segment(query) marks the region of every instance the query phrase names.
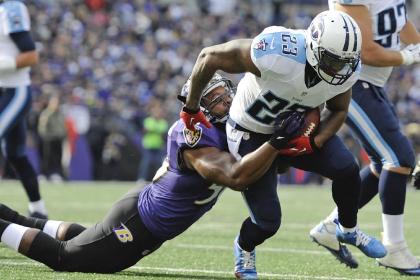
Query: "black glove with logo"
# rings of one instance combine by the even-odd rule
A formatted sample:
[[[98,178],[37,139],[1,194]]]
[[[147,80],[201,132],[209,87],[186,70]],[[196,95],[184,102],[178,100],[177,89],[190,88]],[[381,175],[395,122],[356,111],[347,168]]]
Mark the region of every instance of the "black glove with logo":
[[[275,131],[272,135],[269,142],[273,147],[279,150],[285,147],[290,140],[298,136],[301,129],[304,125],[305,119],[305,112],[299,112],[295,111],[286,117],[280,117],[276,120],[275,125]]]

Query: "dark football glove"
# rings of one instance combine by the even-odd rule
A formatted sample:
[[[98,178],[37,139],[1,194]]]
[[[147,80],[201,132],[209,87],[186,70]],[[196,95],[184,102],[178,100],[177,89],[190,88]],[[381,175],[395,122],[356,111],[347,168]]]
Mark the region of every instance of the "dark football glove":
[[[290,140],[294,138],[300,131],[304,124],[305,117],[304,113],[298,112],[294,112],[285,118],[276,120],[275,125],[275,131],[269,141],[270,144],[275,148],[279,150],[286,147]]]
[[[199,109],[196,111],[186,108],[185,105],[180,113],[180,118],[184,123],[187,129],[191,130],[192,131],[196,131],[195,126],[196,123],[201,123],[208,128],[212,126],[210,122],[207,119],[203,112]]]

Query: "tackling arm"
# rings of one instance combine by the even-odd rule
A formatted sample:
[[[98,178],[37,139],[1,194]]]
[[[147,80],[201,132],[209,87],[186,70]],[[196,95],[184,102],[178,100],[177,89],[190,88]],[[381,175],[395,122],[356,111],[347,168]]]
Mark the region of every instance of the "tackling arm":
[[[252,39],[237,39],[225,43],[204,48],[199,55],[192,71],[190,92],[188,94],[185,107],[192,111],[196,111],[199,107],[201,93],[216,71],[221,70],[230,73],[237,73],[250,72],[260,77],[260,72],[253,62],[250,56],[250,51]]]
[[[315,136],[314,141],[317,147],[321,148],[326,141],[334,135],[336,134],[343,124],[347,116],[348,108],[350,103],[351,97],[351,88],[345,92],[334,97],[326,102],[327,112],[323,114],[318,134]]]
[[[241,191],[261,177],[266,172],[278,155],[277,150],[267,142],[255,151],[246,155],[238,161],[229,153],[225,152],[213,147],[208,147],[197,149],[191,149],[183,151],[183,157],[189,168],[194,169],[204,178],[216,184],[229,187],[234,190]]]

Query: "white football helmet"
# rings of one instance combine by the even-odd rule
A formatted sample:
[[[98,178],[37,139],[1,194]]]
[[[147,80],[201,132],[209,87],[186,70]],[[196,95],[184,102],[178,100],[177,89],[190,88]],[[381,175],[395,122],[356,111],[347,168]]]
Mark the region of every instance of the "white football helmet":
[[[314,18],[306,32],[306,56],[309,63],[323,80],[333,85],[341,85],[351,76],[358,66],[360,62],[360,57],[362,38],[360,29],[356,22],[348,14],[338,11],[324,11]]]
[[[216,116],[211,114],[212,108],[220,102],[225,102],[225,96],[229,96],[233,99],[236,89],[232,81],[224,77],[217,73],[215,73],[207,85],[204,89],[201,96],[200,105],[200,109],[212,123],[225,123],[228,118],[228,112],[222,116]],[[177,97],[181,102],[185,103],[189,90],[191,84],[191,80],[189,78],[182,88],[181,93]],[[224,94],[219,95],[212,100],[210,100],[205,96],[209,93],[218,87],[224,87],[225,91]]]

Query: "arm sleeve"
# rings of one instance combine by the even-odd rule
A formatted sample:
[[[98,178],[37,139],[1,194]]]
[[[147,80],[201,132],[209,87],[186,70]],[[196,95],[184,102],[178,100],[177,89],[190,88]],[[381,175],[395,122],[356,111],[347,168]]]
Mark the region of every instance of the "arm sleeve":
[[[217,132],[217,127],[216,129],[213,125],[210,129],[205,127],[200,124],[198,130],[194,131],[189,130],[184,127],[184,128],[178,131],[176,138],[177,145],[181,149],[189,148],[189,149],[193,148],[212,147],[216,147],[220,148],[219,138],[220,138]]]
[[[273,37],[263,32],[254,38],[251,45],[251,58],[256,67],[260,70],[262,77],[264,77],[267,71],[269,71],[273,63],[271,57],[271,52],[268,51],[270,47],[269,45]]]
[[[25,31],[30,31],[30,20],[27,8],[22,2],[16,1],[10,1],[3,3],[4,15],[1,21],[2,27],[6,34],[8,34]]]
[[[32,51],[36,49],[35,44],[29,31],[20,31],[22,32],[17,32],[11,33],[9,34],[11,38],[21,52],[23,52]]]

